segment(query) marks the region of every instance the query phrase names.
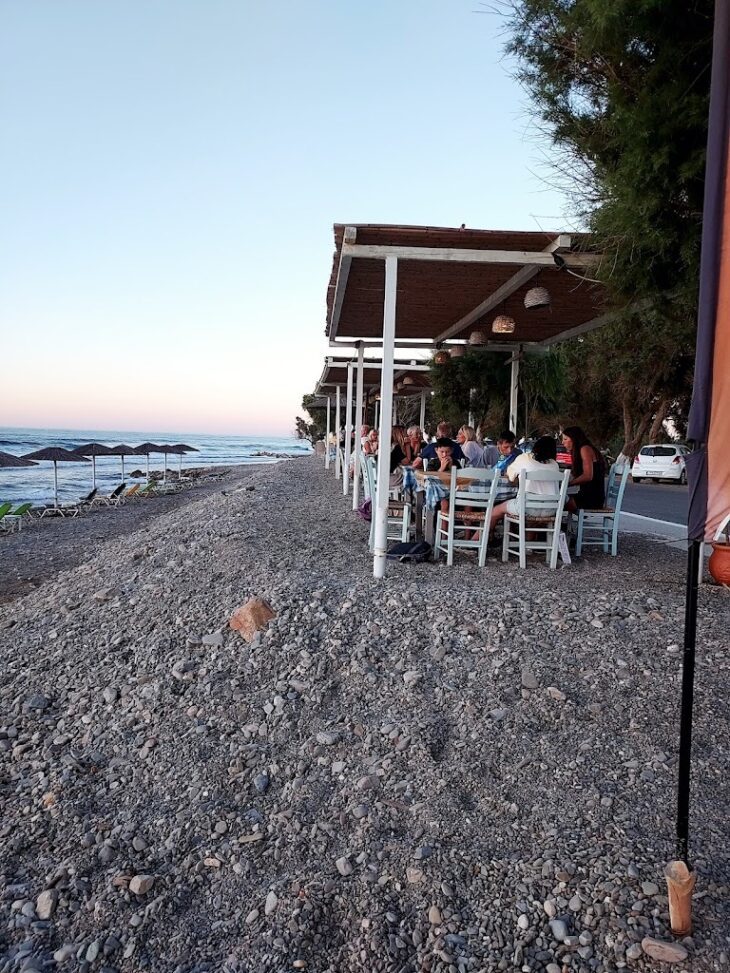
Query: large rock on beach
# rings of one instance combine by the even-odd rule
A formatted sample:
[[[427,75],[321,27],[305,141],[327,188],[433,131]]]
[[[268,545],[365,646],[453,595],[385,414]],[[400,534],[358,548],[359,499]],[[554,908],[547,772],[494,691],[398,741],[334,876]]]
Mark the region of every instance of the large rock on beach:
[[[248,642],[252,642],[256,634],[266,628],[270,620],[274,618],[276,614],[267,601],[259,598],[252,598],[243,605],[236,609],[230,619],[229,624],[232,629],[236,631]]]
[[[641,946],[645,954],[658,961],[669,964],[680,963],[687,959],[688,955],[687,949],[679,943],[662,941],[650,937],[646,937],[641,941]]]

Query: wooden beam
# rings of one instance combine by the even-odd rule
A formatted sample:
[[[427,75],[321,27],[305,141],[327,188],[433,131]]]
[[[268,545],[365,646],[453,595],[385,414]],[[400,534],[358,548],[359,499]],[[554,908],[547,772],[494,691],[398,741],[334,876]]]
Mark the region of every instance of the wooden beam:
[[[330,328],[330,338],[333,339],[336,334],[351,264],[351,257],[345,253],[345,248],[356,244],[356,227],[346,226],[343,235],[343,244],[341,252],[333,304],[332,318]]]
[[[552,253],[543,251],[477,250],[449,248],[407,247],[351,244],[343,243],[341,254],[354,259],[385,259],[390,256],[394,256],[401,260],[442,262],[528,265],[557,269]],[[579,269],[594,266],[600,259],[600,255],[585,253],[566,253],[563,257],[566,266]]]

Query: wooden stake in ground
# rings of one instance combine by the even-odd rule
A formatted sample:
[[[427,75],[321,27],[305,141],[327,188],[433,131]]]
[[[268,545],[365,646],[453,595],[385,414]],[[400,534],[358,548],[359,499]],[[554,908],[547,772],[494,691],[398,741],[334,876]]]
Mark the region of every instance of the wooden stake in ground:
[[[690,870],[684,861],[678,860],[669,863],[664,870],[668,888],[670,922],[672,933],[677,936],[686,936],[691,934],[692,928],[692,895],[696,881],[696,874]]]

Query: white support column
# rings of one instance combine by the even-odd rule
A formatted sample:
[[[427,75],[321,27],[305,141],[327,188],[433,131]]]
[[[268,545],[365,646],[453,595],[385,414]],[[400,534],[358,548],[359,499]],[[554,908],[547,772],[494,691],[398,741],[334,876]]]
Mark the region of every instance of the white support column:
[[[398,401],[395,395],[392,400],[392,425],[398,424]]]
[[[378,428],[379,418],[379,399],[376,399],[374,405],[374,428]]]
[[[330,465],[330,449],[331,427],[331,396],[327,395],[327,419],[326,426],[325,449],[325,469],[329,469]]]
[[[339,443],[341,424],[341,385],[336,387],[337,394],[335,416],[335,475],[338,480],[341,475]]]
[[[387,514],[389,498],[391,435],[393,408],[393,368],[396,312],[397,278],[398,261],[396,257],[388,256],[385,261],[385,282],[382,371],[381,384],[381,400],[378,459],[376,497],[376,505],[372,513],[375,518],[373,574],[375,578],[383,578],[385,571],[387,547]]]
[[[349,475],[351,454],[352,434],[352,415],[353,393],[353,365],[348,361],[347,368],[346,417],[345,424],[345,439],[344,458],[345,468],[343,471],[343,495],[347,496],[349,492]]]
[[[353,492],[353,510],[357,510],[359,503],[360,463],[361,453],[361,429],[363,422],[363,384],[364,362],[364,347],[361,342],[358,351],[356,393],[356,401],[354,467]]]
[[[425,436],[425,421],[427,394],[428,394],[426,390],[421,392],[420,415],[420,427],[423,435]]]
[[[509,428],[517,437],[517,424],[518,418],[517,414],[518,400],[519,364],[519,352],[514,352],[511,359],[510,394],[509,419]]]
[[[468,424],[473,427],[475,426],[473,407],[473,403],[475,395],[476,390],[472,388],[469,393],[469,407]]]

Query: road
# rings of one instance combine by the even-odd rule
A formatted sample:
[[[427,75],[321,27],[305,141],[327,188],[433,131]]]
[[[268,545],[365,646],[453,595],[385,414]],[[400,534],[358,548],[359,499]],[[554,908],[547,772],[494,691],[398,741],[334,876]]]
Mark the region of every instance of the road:
[[[663,483],[654,484],[650,483],[633,484],[629,478],[623,502],[623,511],[665,521],[686,525],[687,516],[688,490],[686,486]]]

